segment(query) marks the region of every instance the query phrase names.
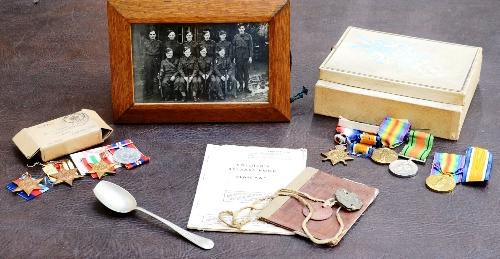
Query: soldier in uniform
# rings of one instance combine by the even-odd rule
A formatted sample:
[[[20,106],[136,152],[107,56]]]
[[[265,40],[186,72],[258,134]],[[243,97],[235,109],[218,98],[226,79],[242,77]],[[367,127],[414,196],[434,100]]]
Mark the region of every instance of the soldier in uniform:
[[[188,31],[186,35],[186,40],[183,44],[182,46],[183,48],[184,49],[186,46],[190,48],[191,54],[196,57],[198,57],[199,53],[198,47],[199,47],[197,42],[193,41],[193,36],[192,32]]]
[[[233,98],[237,99],[236,89],[237,83],[236,85],[236,80],[234,77],[234,67],[230,57],[225,55],[226,49],[222,46],[218,46],[217,49],[218,56],[215,60],[214,65],[214,72],[212,78],[212,84],[216,87],[226,88],[224,92],[228,95],[232,94]]]
[[[144,72],[143,76],[144,84],[144,92],[145,96],[149,96],[153,94],[156,85],[158,85],[156,79],[157,81],[157,73],[158,75],[161,59],[162,44],[160,40],[156,40],[156,33],[153,29],[149,34],[149,39],[144,42],[145,49],[144,54]]]
[[[213,72],[213,58],[207,55],[207,49],[205,45],[200,45],[200,56],[197,61],[198,70],[198,74],[193,80],[199,87],[198,91],[202,92],[206,92],[208,99],[211,99],[211,89],[210,84],[211,86],[211,76]],[[219,96],[223,97],[221,92]]]
[[[161,63],[159,75],[158,77],[160,81],[160,86],[162,94],[163,100],[168,100],[171,95],[173,94],[174,90],[174,83],[179,73],[177,67],[178,69],[178,64],[179,60],[173,56],[173,50],[169,48],[166,48],[166,57]]]
[[[164,44],[164,53],[167,53],[167,49],[170,48],[173,52],[173,57],[177,59],[179,59],[181,56],[181,45],[176,39],[176,35],[174,31],[168,29],[167,34],[168,37]]]
[[[192,90],[193,94],[193,100],[197,102],[196,93],[198,89],[198,85],[195,85],[193,81],[194,76],[197,74],[198,70],[197,63],[197,59],[191,55],[191,48],[188,46],[184,46],[183,51],[184,56],[179,60],[178,67],[178,71],[180,75],[176,80],[174,84],[174,91],[179,91],[182,96],[182,101],[185,102],[186,100],[186,93]]]
[[[201,46],[206,46],[207,56],[213,59],[215,58],[215,50],[216,44],[214,40],[210,39],[210,31],[208,30],[206,30],[203,32],[204,38],[199,44],[200,50],[201,52]]]
[[[218,47],[222,46],[225,50],[225,55],[231,60],[233,60],[232,50],[232,46],[231,42],[226,40],[226,36],[227,36],[226,32],[224,30],[220,30],[222,31],[219,31],[219,36],[220,40],[216,45],[216,49],[218,50]],[[218,51],[216,52],[218,53]]]
[[[240,85],[240,89],[244,84],[244,91],[251,94],[251,90],[248,88],[249,80],[249,67],[252,62],[253,50],[253,44],[251,35],[245,32],[245,26],[242,24],[237,24],[239,33],[234,36],[232,43],[233,49],[234,61],[236,65],[236,79]]]

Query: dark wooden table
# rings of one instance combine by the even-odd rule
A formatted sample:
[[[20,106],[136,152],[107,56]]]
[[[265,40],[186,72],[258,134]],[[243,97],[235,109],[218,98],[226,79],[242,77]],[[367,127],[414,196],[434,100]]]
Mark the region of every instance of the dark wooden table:
[[[316,245],[301,237],[210,232],[198,233],[215,240],[215,247],[208,251],[196,247],[157,221],[140,212],[123,215],[112,213],[97,201],[91,191],[98,181],[89,177],[75,182],[74,186],[60,185],[39,197],[28,202],[4,189],[0,194],[0,258],[289,258],[499,258],[498,237],[500,233],[500,175],[498,134],[500,129],[500,92],[498,87],[500,60],[500,2],[495,0],[417,1],[384,0],[376,1],[358,1],[291,0],[292,93],[299,92],[303,85],[310,90],[308,95],[292,104],[292,118],[290,123],[255,123],[112,125],[112,118],[106,6],[105,0],[61,1],[41,0],[37,5],[31,0],[17,0],[0,2],[0,86],[2,97],[0,104],[0,183],[5,185],[25,172],[41,173],[40,168],[27,168],[38,159],[27,160],[10,140],[19,130],[87,108],[94,110],[115,129],[104,145],[130,138],[143,153],[151,156],[151,162],[133,170],[119,173],[106,179],[124,187],[134,194],[139,204],[183,227],[187,224],[207,143],[308,149],[308,166],[379,188],[381,194],[335,248]],[[318,78],[318,67],[348,26],[352,26],[417,37],[482,47],[484,56],[480,80],[458,141],[435,139],[433,151],[463,154],[468,146],[477,146],[489,149],[495,156],[490,182],[486,184],[459,185],[452,194],[437,194],[426,189],[425,180],[431,170],[431,161],[419,166],[419,174],[411,179],[396,178],[389,173],[387,167],[375,164],[367,159],[358,158],[343,166],[322,162],[320,153],[332,148],[337,119],[313,114],[314,85]]]

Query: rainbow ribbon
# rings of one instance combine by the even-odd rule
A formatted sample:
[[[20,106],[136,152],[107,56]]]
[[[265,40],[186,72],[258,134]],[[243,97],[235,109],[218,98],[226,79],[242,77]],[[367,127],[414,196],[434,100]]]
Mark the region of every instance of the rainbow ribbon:
[[[425,162],[431,150],[433,145],[433,141],[434,137],[430,134],[413,130],[411,130],[409,134],[408,141],[399,155],[406,158],[413,158],[418,161]]]
[[[445,153],[441,153],[435,152],[434,157],[433,164],[430,175],[443,174],[452,176],[455,182],[457,183],[461,182],[463,176],[463,172],[465,163],[465,156],[461,155]]]
[[[404,142],[404,138],[410,129],[411,125],[407,120],[394,119],[386,116],[380,125],[378,130],[378,134],[381,140],[382,146],[392,148],[396,147],[400,145]]]
[[[491,152],[485,149],[476,147],[468,147],[466,153],[465,158],[464,177],[462,178],[462,182],[475,182],[488,181],[490,177],[490,173],[492,164],[492,160],[493,156]]]

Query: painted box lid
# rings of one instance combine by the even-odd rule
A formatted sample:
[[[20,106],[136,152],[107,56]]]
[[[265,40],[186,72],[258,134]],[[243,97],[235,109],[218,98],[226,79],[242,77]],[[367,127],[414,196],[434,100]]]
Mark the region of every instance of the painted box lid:
[[[472,99],[479,77],[482,59],[482,48],[443,42],[381,32],[353,27],[349,27],[320,67],[319,79],[335,83],[409,97],[450,104],[464,105]]]

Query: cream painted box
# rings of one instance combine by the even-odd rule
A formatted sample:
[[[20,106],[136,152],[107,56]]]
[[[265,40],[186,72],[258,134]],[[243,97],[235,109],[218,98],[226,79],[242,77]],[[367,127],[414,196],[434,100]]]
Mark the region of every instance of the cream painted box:
[[[369,123],[380,124],[385,116],[409,120],[413,128],[429,129],[434,136],[453,140],[457,140],[470,103],[479,80],[482,58],[482,48],[385,33],[353,27],[349,27],[319,68],[319,79],[315,86],[314,113],[334,117],[342,116],[348,119]]]

